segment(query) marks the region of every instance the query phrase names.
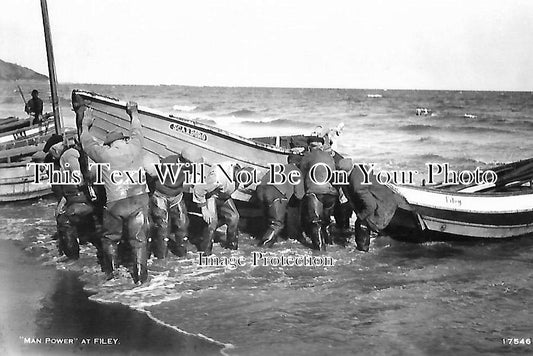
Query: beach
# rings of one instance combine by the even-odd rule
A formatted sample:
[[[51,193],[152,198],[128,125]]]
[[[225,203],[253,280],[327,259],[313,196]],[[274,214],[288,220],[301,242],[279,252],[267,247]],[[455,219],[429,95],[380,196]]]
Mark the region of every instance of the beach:
[[[173,354],[196,355],[220,355],[221,346],[193,336],[181,334],[164,325],[159,324],[143,313],[119,304],[101,304],[89,300],[76,272],[58,270],[52,266],[42,266],[37,253],[24,249],[24,244],[20,242],[0,240],[1,285],[10,287],[0,289],[0,337],[0,352],[4,355],[59,355],[82,354],[98,355],[103,354],[156,354],[160,355]]]

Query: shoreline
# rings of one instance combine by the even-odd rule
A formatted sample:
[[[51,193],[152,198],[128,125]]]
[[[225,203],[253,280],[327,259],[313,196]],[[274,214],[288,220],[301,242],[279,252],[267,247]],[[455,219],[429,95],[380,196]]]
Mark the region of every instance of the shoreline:
[[[147,311],[134,309],[118,303],[100,303],[89,299],[77,272],[57,269],[53,266],[47,266],[37,259],[35,253],[25,251],[25,242],[16,240],[0,240],[0,281],[4,287],[0,291],[0,305],[2,309],[0,316],[0,353],[7,355],[34,354],[129,354],[133,353],[154,354],[221,355],[228,346],[203,336],[190,334],[170,326],[156,319]]]

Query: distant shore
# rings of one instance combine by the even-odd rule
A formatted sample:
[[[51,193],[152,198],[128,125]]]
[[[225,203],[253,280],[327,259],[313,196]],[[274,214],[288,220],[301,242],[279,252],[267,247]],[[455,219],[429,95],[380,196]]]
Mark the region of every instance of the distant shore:
[[[39,354],[61,355],[78,354],[150,354],[220,355],[221,346],[193,336],[181,334],[150,319],[147,315],[119,304],[101,304],[89,300],[75,272],[58,271],[52,267],[42,266],[36,257],[25,251],[21,241],[0,240],[0,309],[0,353],[4,355]]]

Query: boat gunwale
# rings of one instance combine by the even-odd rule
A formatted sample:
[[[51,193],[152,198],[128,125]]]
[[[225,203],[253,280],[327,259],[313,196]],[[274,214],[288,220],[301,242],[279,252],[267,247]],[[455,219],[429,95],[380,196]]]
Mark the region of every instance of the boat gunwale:
[[[17,161],[15,162],[5,163],[0,163],[0,169],[5,169],[16,168],[27,167],[28,164],[30,164],[34,163],[35,164],[39,162],[29,161],[23,162]],[[1,177],[1,173],[0,175]]]
[[[53,131],[55,127],[55,124],[53,120],[46,120],[41,123],[33,125],[31,125],[21,128],[10,131],[7,131],[0,133],[0,138],[11,135],[17,134],[38,128],[44,128],[44,130],[51,130]],[[34,135],[38,135],[41,133],[39,132],[32,134]],[[13,139],[11,140],[15,140],[17,139]],[[5,141],[8,142],[10,141]]]
[[[386,184],[390,188],[399,194],[403,196],[401,193],[397,192],[396,188],[399,187],[403,189],[410,189],[419,191],[423,191],[427,193],[432,194],[448,195],[462,197],[495,197],[493,198],[501,197],[520,196],[524,195],[533,194],[533,186],[530,191],[526,192],[522,191],[504,192],[470,192],[448,191],[434,187],[404,185]]]

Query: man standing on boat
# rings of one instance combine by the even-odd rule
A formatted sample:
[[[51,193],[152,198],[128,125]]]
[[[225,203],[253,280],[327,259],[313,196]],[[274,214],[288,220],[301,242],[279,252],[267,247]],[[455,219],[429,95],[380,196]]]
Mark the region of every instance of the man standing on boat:
[[[39,93],[35,88],[31,93],[32,98],[26,103],[25,108],[25,112],[30,115],[33,115],[34,119],[32,123],[34,125],[40,123],[43,111],[43,102],[38,96]]]
[[[368,252],[370,244],[370,232],[378,232],[386,228],[393,216],[398,205],[394,193],[386,186],[379,183],[374,174],[369,174],[370,184],[363,184],[365,176],[358,165],[354,166],[351,159],[341,159],[338,165],[339,169],[348,172],[348,185],[343,185],[342,188],[344,193],[349,200],[357,217],[355,224],[355,236],[356,248],[361,251]]]
[[[294,175],[293,171],[297,171],[297,176],[301,177],[301,173],[295,164],[299,160],[299,156],[295,154],[291,154],[288,158],[288,163],[283,166],[283,174],[285,181],[284,183],[276,184],[276,182],[271,182],[271,172],[268,172],[262,179],[256,190],[257,197],[263,207],[267,221],[268,226],[258,246],[272,247],[280,233],[284,228],[286,223],[287,207],[289,202],[293,197],[298,200],[302,199],[305,193],[303,183],[300,178],[298,184],[293,184],[286,178]],[[298,239],[300,236],[292,236]]]
[[[98,262],[102,266],[102,243],[100,234],[101,227],[94,213],[94,207],[90,200],[84,180],[80,173],[80,151],[74,146],[66,146],[61,135],[53,135],[47,142],[43,151],[52,156],[58,163],[63,176],[79,177],[79,183],[73,182],[65,182],[68,184],[56,185],[60,190],[62,195],[62,199],[59,203],[56,217],[58,233],[58,247],[61,253],[65,254],[68,258],[79,259],[79,244],[90,242],[96,247]]]
[[[133,177],[134,181],[124,173],[128,171],[144,171],[143,152],[143,137],[136,103],[128,102],[126,110],[131,119],[131,123],[129,135],[125,135],[120,131],[112,131],[108,133],[102,146],[100,145],[89,131],[94,119],[91,112],[87,110],[82,122],[82,128],[81,143],[88,156],[96,163],[109,163],[109,169],[103,169],[102,173],[107,197],[107,205],[104,212],[103,229],[104,267],[107,279],[114,278],[114,269],[118,266],[117,255],[117,246],[122,237],[123,225],[127,227],[127,235],[133,251],[133,265],[129,268],[134,283],[144,283],[148,280],[147,261],[147,245],[148,211],[149,200],[146,182]],[[122,172],[118,180],[112,175],[116,172]]]
[[[312,241],[314,249],[324,251],[326,250],[326,244],[332,244],[329,228],[331,220],[331,216],[337,200],[338,194],[336,188],[327,179],[329,172],[335,170],[335,163],[332,155],[323,150],[324,138],[319,136],[312,136],[308,138],[309,151],[305,153],[300,165],[304,178],[305,195],[303,201],[303,210],[304,224],[307,228],[306,232]]]
[[[188,233],[189,221],[187,209],[183,197],[186,170],[191,171],[191,167],[183,164],[194,164],[202,162],[202,157],[193,149],[187,148],[182,151],[180,155],[171,155],[161,160],[161,171],[164,181],[158,179],[154,179],[154,191],[150,198],[150,213],[152,222],[151,231],[151,249],[157,258],[166,258],[168,248],[175,256],[182,257],[186,256],[187,251],[185,246],[184,241]],[[172,169],[173,175],[166,173],[166,169]]]
[[[243,169],[239,165],[233,162],[224,162],[212,166],[209,170],[204,184],[195,185],[193,191],[193,200],[201,208],[202,216],[207,225],[204,230],[201,241],[197,246],[199,251],[203,251],[205,255],[211,254],[214,234],[217,228],[225,224],[227,225],[226,235],[225,248],[235,250],[238,248],[238,225],[240,217],[234,202],[231,196],[239,187],[239,183],[236,178],[238,173]]]

